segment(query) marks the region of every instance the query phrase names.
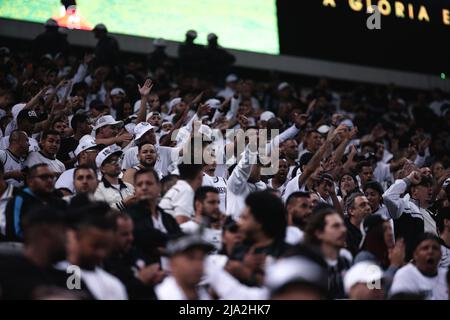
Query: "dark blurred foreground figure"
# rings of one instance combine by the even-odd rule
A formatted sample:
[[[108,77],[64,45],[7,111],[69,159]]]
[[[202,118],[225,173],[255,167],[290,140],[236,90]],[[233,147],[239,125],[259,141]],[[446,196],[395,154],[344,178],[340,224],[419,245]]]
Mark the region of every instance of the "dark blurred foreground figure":
[[[50,54],[53,58],[57,53],[61,53],[65,55],[69,53],[69,44],[65,35],[59,32],[59,28],[57,22],[53,19],[48,19],[45,24],[45,32],[41,33],[34,39],[33,44],[33,55],[36,60],[41,58],[44,54]]]
[[[98,41],[95,50],[95,62],[96,66],[108,66],[112,68],[117,67],[119,60],[119,56],[120,52],[119,45],[116,39],[108,35],[108,30],[104,24],[97,24],[93,30],[95,37]]]

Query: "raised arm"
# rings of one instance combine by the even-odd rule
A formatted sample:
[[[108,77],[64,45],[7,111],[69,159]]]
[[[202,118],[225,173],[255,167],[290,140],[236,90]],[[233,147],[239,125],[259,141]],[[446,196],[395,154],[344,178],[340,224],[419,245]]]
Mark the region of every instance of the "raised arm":
[[[138,84],[138,90],[141,96],[141,101],[139,110],[137,116],[136,123],[144,122],[146,121],[147,105],[147,99],[148,95],[151,91],[153,84],[151,80],[147,79],[142,87]]]

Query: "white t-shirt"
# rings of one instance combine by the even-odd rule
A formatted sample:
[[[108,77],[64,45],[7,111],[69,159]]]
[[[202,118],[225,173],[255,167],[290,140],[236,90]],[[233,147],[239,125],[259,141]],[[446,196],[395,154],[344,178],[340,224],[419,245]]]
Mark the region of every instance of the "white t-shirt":
[[[216,176],[212,177],[204,173],[203,177],[202,186],[211,186],[217,189],[219,193],[220,203],[220,209],[222,213],[226,213],[226,202],[227,186],[227,182],[225,178]]]
[[[281,196],[283,194],[289,181],[290,180],[286,180],[284,184],[277,188],[275,188],[272,184],[272,180],[274,179],[270,178],[272,179],[269,179],[267,184],[268,188],[271,188],[279,191]]]
[[[286,202],[288,198],[292,193],[300,191],[306,191],[305,186],[299,187],[299,179],[301,175],[298,175],[292,179],[287,183],[283,193],[282,194],[282,199],[285,203]]]
[[[45,156],[40,152],[42,151],[39,151],[35,152],[30,152],[25,162],[25,166],[28,167],[32,167],[32,166],[37,164],[44,163],[48,165],[50,170],[55,173],[63,173],[65,170],[65,166],[60,160],[56,159],[52,159]]]
[[[170,276],[165,278],[163,282],[155,287],[155,292],[158,300],[187,300],[186,296],[182,289],[178,285],[174,277]],[[211,300],[211,298],[207,291],[203,287],[199,287],[197,291],[198,296],[199,300]]]
[[[222,229],[204,228],[202,231],[202,239],[215,247],[215,253],[221,250],[222,244]],[[191,219],[190,221],[180,224],[180,227],[183,232],[187,234],[195,234],[199,232],[201,225]]]
[[[174,186],[170,189],[167,192],[160,201],[159,206],[162,209],[167,213],[172,215],[173,217],[180,216],[186,216],[190,218],[194,218],[194,197],[195,193],[191,186],[187,182],[183,180],[178,180]]]
[[[19,171],[23,169],[24,167],[24,160],[18,158],[14,155],[8,150],[0,150],[0,162],[3,164],[4,168],[4,172]],[[16,180],[16,179],[11,178],[6,180],[6,182],[13,185],[17,187],[22,187],[24,183],[21,181]]]
[[[417,268],[414,264],[410,263],[398,270],[394,277],[390,291],[391,296],[398,293],[403,293],[424,294],[428,300],[448,300],[448,289],[446,281],[446,270],[442,269],[438,269],[438,274],[433,277],[424,276]]]
[[[177,168],[176,163],[179,157],[179,149],[177,148],[166,147],[160,146],[156,146],[156,151],[158,155],[154,168],[158,172],[159,172],[164,176],[170,174]],[[122,166],[122,170],[127,170],[125,169],[131,168],[139,164],[138,155],[138,148],[139,147],[135,146],[130,148],[125,151]]]
[[[40,150],[40,148],[38,142],[35,138],[31,137],[28,138],[29,146],[29,152],[35,152]],[[3,137],[0,141],[0,149],[5,150],[9,148],[9,136],[5,136],[7,137]]]

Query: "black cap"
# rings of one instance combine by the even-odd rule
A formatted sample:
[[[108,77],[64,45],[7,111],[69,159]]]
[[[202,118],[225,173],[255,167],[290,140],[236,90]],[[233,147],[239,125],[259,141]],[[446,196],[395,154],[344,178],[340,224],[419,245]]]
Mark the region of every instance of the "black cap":
[[[440,244],[440,238],[433,234],[428,232],[424,232],[417,236],[414,241],[411,248],[412,250],[411,252],[413,253],[420,244],[424,241],[429,240],[433,240]]]
[[[33,123],[39,122],[38,121],[39,119],[35,111],[34,110],[24,109],[25,110],[20,111],[17,116],[17,120],[27,120]]]

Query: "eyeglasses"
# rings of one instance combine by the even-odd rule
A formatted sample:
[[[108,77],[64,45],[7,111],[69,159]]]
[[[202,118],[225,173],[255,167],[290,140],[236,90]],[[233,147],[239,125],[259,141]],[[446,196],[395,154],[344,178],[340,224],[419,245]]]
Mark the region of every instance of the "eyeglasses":
[[[52,174],[44,174],[40,175],[33,176],[30,178],[39,178],[41,180],[54,180],[55,178],[56,177]]]

